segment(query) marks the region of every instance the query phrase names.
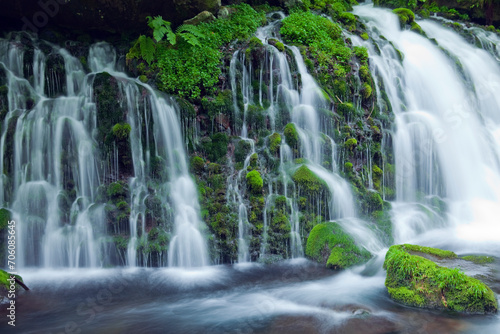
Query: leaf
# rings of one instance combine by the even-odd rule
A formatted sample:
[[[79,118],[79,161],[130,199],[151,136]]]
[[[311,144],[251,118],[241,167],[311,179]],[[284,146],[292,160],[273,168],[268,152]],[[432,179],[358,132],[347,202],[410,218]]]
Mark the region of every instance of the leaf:
[[[170,30],[167,34],[167,38],[171,45],[175,45],[176,43],[176,34],[172,31]]]
[[[142,34],[139,38],[140,47],[141,53],[142,58],[150,65],[151,63],[154,59],[155,49],[155,45],[153,40],[149,37],[147,37],[143,35]]]
[[[177,34],[185,32],[190,33],[195,36],[199,38],[204,38],[205,36],[198,27],[193,25],[187,24],[183,24],[177,28],[176,31]]]

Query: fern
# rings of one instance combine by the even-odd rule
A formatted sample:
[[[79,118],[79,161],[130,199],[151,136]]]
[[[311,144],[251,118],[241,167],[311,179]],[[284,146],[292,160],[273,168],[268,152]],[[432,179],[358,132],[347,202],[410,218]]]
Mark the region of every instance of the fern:
[[[150,65],[151,63],[154,59],[155,49],[155,45],[153,40],[149,37],[147,37],[143,35],[141,35],[138,40],[140,47],[141,53],[141,57]]]
[[[170,22],[163,20],[162,16],[157,16],[153,18],[150,16],[145,17],[148,21],[148,26],[153,29],[153,36],[156,42],[160,42],[166,34],[168,40],[172,45],[176,45],[176,37],[174,32],[172,31]]]
[[[201,46],[199,39],[203,39],[205,36],[198,27],[197,27],[193,25],[183,24],[176,29],[176,34],[182,38],[188,43],[193,46]]]

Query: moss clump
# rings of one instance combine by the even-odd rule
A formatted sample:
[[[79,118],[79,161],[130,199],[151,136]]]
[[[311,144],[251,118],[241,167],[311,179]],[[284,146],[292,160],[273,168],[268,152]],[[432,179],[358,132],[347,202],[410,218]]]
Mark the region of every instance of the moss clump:
[[[435,256],[442,259],[453,259],[457,258],[457,256],[454,252],[446,250],[443,250],[436,248],[407,244],[402,245],[404,246],[407,251],[414,252],[423,253]]]
[[[470,261],[476,264],[485,264],[492,263],[494,262],[494,258],[490,256],[471,255],[467,255],[469,256],[464,256],[460,258],[467,261]]]
[[[199,173],[203,172],[205,163],[204,162],[202,158],[197,156],[195,156],[191,158],[191,168],[194,172]]]
[[[15,276],[19,281],[23,282],[23,279],[18,275],[12,275],[3,270],[0,269],[0,296],[4,294],[6,294],[6,292],[10,290],[10,281],[7,280],[12,276]],[[15,283],[15,290],[18,291],[21,287],[18,283]]]
[[[424,33],[422,29],[419,24],[415,22],[411,22],[410,27],[411,25],[411,30],[420,34],[423,35]]]
[[[367,40],[369,39],[369,35],[365,32],[366,33],[362,33],[360,36],[363,40]]]
[[[249,46],[252,47],[261,47],[263,46],[262,41],[258,38],[254,36],[251,38],[250,38],[249,42]]]
[[[309,169],[306,165],[303,165],[297,169],[293,175],[292,178],[295,183],[299,185],[302,191],[310,195],[318,194],[322,192],[327,190],[327,186],[324,180],[320,178]]]
[[[311,231],[307,240],[306,251],[306,255],[314,260],[324,264],[329,268],[338,269],[344,269],[363,262],[367,261],[371,256],[369,252],[363,248],[358,247],[355,243],[353,238],[344,232],[340,226],[334,222],[326,222],[315,226]]]
[[[257,167],[258,159],[258,155],[257,153],[253,153],[250,157],[249,163],[252,168],[256,168]]]
[[[288,123],[285,127],[284,132],[285,140],[288,145],[292,147],[296,147],[298,145],[299,139],[295,124],[291,123]]]
[[[117,140],[124,140],[128,138],[131,130],[131,126],[127,123],[118,123],[113,126],[112,131],[113,135],[116,139]]]
[[[399,17],[399,18],[401,26],[403,26],[407,24],[409,24],[414,21],[415,17],[414,13],[409,9],[405,8],[397,8],[392,11]]]
[[[357,140],[353,138],[348,139],[345,143],[346,144],[344,144],[347,149],[351,150],[355,147],[357,146]]]
[[[275,132],[269,138],[269,149],[272,154],[276,155],[279,151],[281,143],[281,138],[280,134]]]
[[[372,88],[368,83],[364,83],[362,93],[363,91],[363,97],[366,99],[370,98],[372,94]]]
[[[346,103],[342,103],[338,104],[337,108],[337,112],[341,115],[343,116],[354,115],[355,113],[355,109],[352,103],[348,102],[344,102]]]
[[[247,185],[252,193],[256,195],[258,195],[262,193],[263,184],[263,180],[259,171],[255,170],[254,170],[247,173],[246,178]]]
[[[391,246],[386,255],[384,266],[387,270],[387,275],[385,283],[391,298],[401,303],[412,306],[430,308],[446,309],[459,312],[476,313],[495,313],[498,308],[496,297],[492,290],[479,280],[469,277],[458,269],[451,269],[439,266],[430,260],[420,256],[411,254],[411,252],[418,252],[451,258],[456,255],[452,252],[426,247],[406,244]]]
[[[0,232],[8,226],[8,223],[11,219],[11,212],[7,209],[4,208],[0,209]]]

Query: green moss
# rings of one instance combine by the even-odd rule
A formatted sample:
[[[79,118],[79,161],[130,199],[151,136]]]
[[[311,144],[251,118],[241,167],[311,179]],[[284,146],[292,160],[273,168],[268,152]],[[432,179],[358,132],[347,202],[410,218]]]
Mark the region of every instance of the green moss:
[[[402,245],[404,246],[405,250],[412,252],[416,252],[428,254],[436,256],[442,259],[452,259],[457,258],[457,256],[454,252],[430,247],[422,246],[407,244]]]
[[[453,258],[454,253],[433,248],[405,244],[391,246],[386,255],[384,266],[387,270],[387,275],[385,283],[391,298],[403,304],[420,307],[446,309],[458,312],[477,313],[495,313],[498,308],[496,297],[492,290],[483,283],[476,279],[467,276],[457,268],[453,269],[442,267],[423,257],[409,253],[411,252],[420,252]]]
[[[275,155],[279,152],[281,141],[282,140],[280,134],[275,132],[269,138],[269,149],[272,154]]]
[[[302,165],[302,166],[298,168],[295,172],[292,177],[293,181],[298,185],[303,192],[309,195],[313,195],[318,194],[327,190],[328,189],[325,181],[320,178],[309,169],[306,165]]]
[[[249,39],[259,26],[265,22],[265,14],[255,10],[247,4],[230,6],[230,15],[226,18],[220,18],[210,22],[197,25],[198,31],[207,38],[198,38],[199,45],[192,45],[188,43],[178,43],[172,46],[166,39],[157,44],[156,58],[150,66],[158,69],[157,84],[160,89],[169,93],[193,100],[199,99],[202,95],[213,95],[221,74],[221,66],[223,59],[223,55],[220,49],[224,45],[237,39],[244,40]]]
[[[145,75],[141,75],[140,74],[139,79],[142,83],[147,83],[148,79],[149,78]]]
[[[325,264],[327,268],[340,269],[344,269],[366,261],[371,257],[370,253],[363,248],[358,247],[355,243],[353,238],[344,232],[338,224],[333,222],[327,222],[315,226],[311,231],[307,240],[306,251],[306,255],[316,261]]]
[[[403,286],[398,288],[388,288],[389,295],[394,299],[404,304],[412,306],[421,307],[425,307],[425,299],[420,295],[413,290],[408,289],[408,288]]]
[[[345,117],[345,116],[354,115],[355,113],[355,109],[352,103],[348,102],[343,102],[345,103],[339,103],[337,107],[337,112],[341,115]]]
[[[213,161],[218,161],[226,156],[228,147],[229,139],[226,133],[218,132],[211,136],[210,141],[203,143],[203,147],[207,155],[208,160]]]
[[[363,97],[366,99],[370,98],[372,94],[372,90],[371,86],[367,83],[364,83],[362,93],[363,91]]]
[[[263,180],[259,171],[255,170],[248,172],[246,176],[247,185],[251,191],[252,193],[257,195],[262,194],[263,182]]]
[[[128,139],[131,130],[131,126],[127,123],[117,123],[119,124],[115,124],[112,129],[113,136],[118,140],[123,140]]]
[[[367,65],[362,65],[364,66],[360,66],[359,70],[360,78],[364,81],[366,82],[369,81],[371,76],[370,73],[369,69]]]
[[[419,24],[413,21],[410,25],[411,25],[411,30],[420,34],[423,35],[424,33],[422,29]]]
[[[355,138],[351,138],[349,139],[344,143],[345,147],[349,150],[351,150],[357,146],[357,144],[358,144],[356,139]]]
[[[197,173],[199,173],[203,172],[205,164],[202,158],[197,156],[193,156],[191,159],[191,169]]]
[[[316,63],[319,67],[334,71],[336,76],[343,77],[351,70],[350,61],[352,51],[345,43],[341,36],[341,30],[340,26],[324,17],[308,11],[309,12],[297,12],[293,13],[282,21],[282,25],[280,33],[286,43],[303,45],[307,47],[305,57]],[[347,14],[348,16],[353,14]]]
[[[128,189],[128,185],[126,182],[122,181],[118,181],[110,184],[109,185],[107,190],[107,194],[109,198],[123,198],[127,197]]]
[[[464,256],[460,258],[464,260],[470,261],[476,264],[483,264],[492,263],[494,262],[494,258],[491,256],[470,255],[469,255],[468,256]]]
[[[0,210],[0,231],[4,230],[8,225],[8,223],[11,219],[11,212],[7,209],[3,208],[1,209]]]
[[[298,134],[294,123],[288,123],[285,127],[284,132],[285,140],[287,144],[291,147],[297,147],[299,140]]]
[[[360,36],[363,40],[367,40],[369,39],[369,35],[365,32],[366,33],[362,33]]]
[[[249,42],[249,46],[252,47],[262,47],[263,45],[260,39],[254,36],[250,38]]]
[[[7,291],[11,290],[10,289],[10,281],[7,280],[10,279],[11,276],[15,276],[19,281],[24,282],[20,275],[12,275],[5,271],[0,269],[0,292],[4,292],[1,290],[4,289]],[[21,287],[19,284],[15,283],[15,290],[18,291]]]
[[[250,159],[249,163],[252,168],[256,168],[257,167],[258,159],[258,155],[257,153],[253,153],[250,157]]]
[[[401,26],[403,26],[407,24],[409,24],[414,21],[415,17],[414,13],[409,9],[405,8],[397,8],[392,11],[399,17],[399,18]]]
[[[247,155],[250,153],[251,149],[251,144],[247,141],[242,140],[238,141],[236,145],[234,154],[235,162],[238,163],[243,163]]]

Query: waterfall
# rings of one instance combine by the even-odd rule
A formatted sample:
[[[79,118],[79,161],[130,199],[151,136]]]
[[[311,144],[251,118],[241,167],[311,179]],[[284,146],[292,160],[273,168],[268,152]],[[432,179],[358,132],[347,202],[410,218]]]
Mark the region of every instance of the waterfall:
[[[357,219],[356,207],[349,183],[338,174],[335,158],[336,144],[331,136],[322,132],[319,110],[330,108],[325,98],[323,92],[307,69],[298,47],[284,45],[285,51],[281,51],[275,46],[277,42],[282,43],[278,33],[280,20],[276,19],[257,30],[256,36],[263,44],[263,56],[257,60],[248,59],[248,52],[237,51],[233,56],[230,65],[230,75],[236,124],[242,124],[241,135],[242,140],[252,140],[248,138],[247,109],[253,104],[262,109],[268,120],[268,127],[272,132],[276,131],[282,134],[284,126],[288,123],[292,123],[296,129],[299,141],[299,150],[292,150],[282,138],[279,155],[280,159],[279,179],[270,181],[269,192],[265,201],[263,233],[259,257],[264,258],[269,252],[268,238],[270,209],[275,205],[275,200],[280,193],[286,197],[286,213],[290,228],[290,258],[300,257],[304,255],[297,197],[295,193],[298,189],[294,189],[292,194],[287,185],[292,179],[293,174],[303,163],[313,173],[323,180],[328,190],[324,195],[328,200],[324,215],[325,220],[339,220],[350,218]],[[358,219],[360,235],[365,234],[370,241],[376,239],[368,227],[368,223]],[[330,145],[332,151],[328,159],[333,159],[329,168],[323,166],[326,145]],[[284,13],[268,13],[269,18],[284,17]],[[241,209],[240,211],[240,240],[246,238],[241,233],[247,231],[241,228]],[[279,182],[283,185],[282,190],[272,186],[272,182]],[[377,241],[372,249],[378,251],[383,247]],[[241,172],[247,170],[247,162],[238,174],[237,180],[241,179]],[[258,89],[252,92],[252,82],[259,82]],[[239,193],[240,207],[243,196]],[[242,245],[248,246],[240,241],[240,254]],[[295,158],[303,162],[296,163]]]
[[[176,103],[172,99],[158,95],[151,87],[116,70],[116,54],[113,47],[105,43],[97,43],[91,47],[87,58],[90,70],[87,74],[80,60],[64,49],[43,41],[39,41],[23,34],[14,34],[9,39],[0,39],[0,70],[5,73],[8,91],[8,111],[3,122],[1,138],[1,187],[0,206],[11,210],[13,217],[18,223],[18,266],[69,267],[97,267],[116,263],[108,247],[114,243],[108,238],[107,206],[99,192],[112,181],[119,181],[120,176],[130,189],[130,195],[123,204],[130,206],[128,244],[125,263],[131,266],[151,263],[145,254],[137,254],[138,247],[148,243],[147,211],[145,202],[154,196],[158,197],[164,212],[171,211],[172,229],[164,232],[172,235],[168,252],[168,265],[184,267],[209,265],[207,249],[202,233],[202,225],[196,187],[188,172],[188,168]],[[114,143],[109,158],[102,157],[96,137],[97,130],[97,103],[94,99],[94,79],[103,73],[115,79],[120,98],[116,107],[126,111],[126,121],[130,128],[131,172],[119,167],[123,154]],[[156,189],[151,189],[151,174],[154,168],[168,172]],[[20,40],[29,41],[33,52],[26,54],[25,47],[20,47]],[[49,69],[49,61],[59,61],[60,67]],[[167,265],[166,256],[157,263]],[[153,167],[152,156],[157,163]]]
[[[426,231],[444,226],[456,226],[458,235],[466,239],[498,240],[498,225],[496,218],[500,212],[500,166],[499,161],[500,97],[496,94],[500,80],[500,66],[483,31],[476,36],[486,44],[490,52],[467,43],[461,36],[438,23],[430,20],[418,21],[428,38],[408,30],[401,30],[397,16],[386,10],[374,8],[370,5],[356,7],[353,12],[364,20],[373,43],[356,38],[354,42],[369,48],[371,66],[376,80],[382,82],[396,118],[393,138],[396,169],[396,200],[393,206],[396,242],[407,241]],[[443,203],[448,208],[444,212],[438,212],[443,209]],[[381,92],[377,89],[378,97],[381,101]],[[399,58],[398,52],[403,54],[403,60]],[[472,34],[478,30],[471,29]]]

